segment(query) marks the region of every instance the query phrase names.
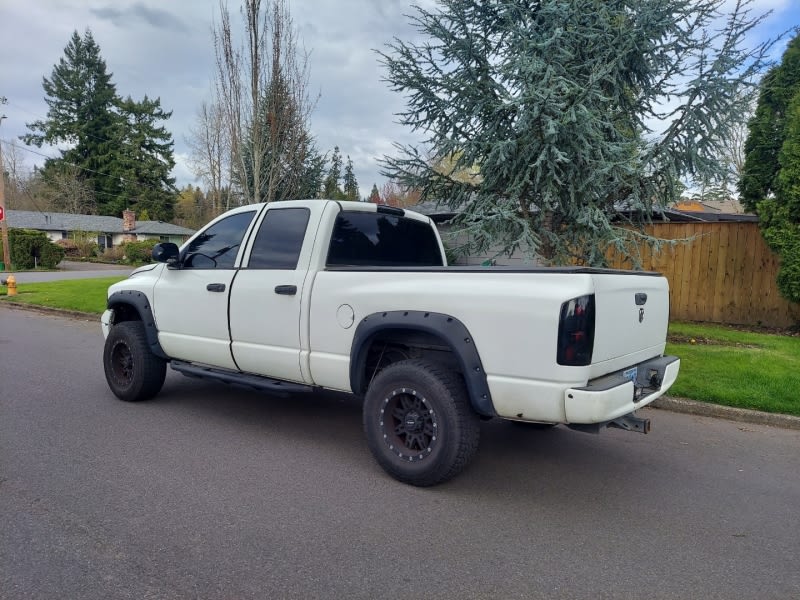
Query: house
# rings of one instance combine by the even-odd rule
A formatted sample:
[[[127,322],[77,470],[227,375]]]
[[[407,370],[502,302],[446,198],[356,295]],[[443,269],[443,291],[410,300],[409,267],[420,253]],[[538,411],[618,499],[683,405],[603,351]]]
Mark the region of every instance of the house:
[[[652,219],[654,223],[710,223],[720,222],[743,223],[758,223],[758,215],[744,212],[738,201],[734,199],[719,201],[682,199],[681,201],[663,210],[653,210]],[[450,207],[445,203],[427,201],[408,208],[429,217],[437,226],[446,246],[459,246],[467,241],[463,233],[453,230],[452,221],[459,213],[459,209]],[[538,263],[526,258],[521,251],[516,251],[510,256],[499,256],[490,251],[484,253],[457,257],[454,264],[461,265],[470,265],[527,266]],[[630,212],[620,209],[618,215],[631,217]]]
[[[6,215],[9,228],[27,229],[43,231],[51,241],[73,238],[78,233],[94,235],[101,250],[121,245],[126,242],[150,239],[173,242],[180,245],[196,232],[184,227],[159,221],[136,221],[134,212],[130,210],[123,211],[122,218],[105,216],[33,211],[7,210]]]
[[[719,200],[715,200],[687,198],[681,198],[678,202],[671,206],[666,215],[671,221],[691,221],[714,222],[725,221],[748,222],[758,222],[758,216],[745,210],[737,198],[730,198]]]

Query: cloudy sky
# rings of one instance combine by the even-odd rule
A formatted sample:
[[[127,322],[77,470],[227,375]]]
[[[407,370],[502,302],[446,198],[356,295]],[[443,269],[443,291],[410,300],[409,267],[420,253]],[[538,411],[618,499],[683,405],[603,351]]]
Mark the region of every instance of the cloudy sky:
[[[174,112],[166,127],[173,133],[177,166],[174,173],[180,186],[196,182],[188,165],[186,140],[201,102],[209,99],[214,60],[211,33],[212,23],[218,13],[219,0],[0,0],[0,94],[9,100],[0,110],[7,117],[0,128],[0,140],[21,145],[17,137],[27,131],[25,124],[46,117],[47,108],[43,100],[42,77],[49,77],[73,31],[90,28],[111,73],[119,95],[140,99],[145,95],[161,98],[163,108]],[[288,0],[291,14],[303,44],[310,55],[310,92],[321,94],[311,118],[311,128],[322,151],[330,151],[335,145],[352,158],[363,196],[367,195],[373,183],[382,184],[377,160],[392,150],[392,142],[410,142],[412,133],[396,124],[394,114],[403,109],[403,98],[388,89],[374,49],[381,49],[396,36],[407,41],[414,33],[405,15],[412,11],[408,3],[392,0]],[[763,38],[800,24],[800,0],[756,0],[758,10],[773,10],[772,16],[753,36]],[[43,162],[41,156],[23,150],[19,152],[29,166]],[[229,0],[234,22],[238,22],[238,0]],[[54,149],[32,149],[55,156]]]

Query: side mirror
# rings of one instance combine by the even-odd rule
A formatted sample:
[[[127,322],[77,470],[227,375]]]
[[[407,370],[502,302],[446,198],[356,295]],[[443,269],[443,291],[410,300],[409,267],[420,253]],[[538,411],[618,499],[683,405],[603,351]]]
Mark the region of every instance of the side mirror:
[[[152,257],[154,261],[170,264],[176,263],[179,259],[179,250],[177,244],[170,242],[164,242],[154,245],[152,252]]]

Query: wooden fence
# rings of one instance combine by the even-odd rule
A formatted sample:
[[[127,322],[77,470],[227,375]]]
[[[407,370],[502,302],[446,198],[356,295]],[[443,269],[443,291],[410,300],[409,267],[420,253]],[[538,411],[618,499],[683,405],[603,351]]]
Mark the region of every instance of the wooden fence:
[[[653,255],[646,248],[643,252],[642,262],[644,269],[661,272],[669,279],[670,287],[671,319],[773,327],[787,327],[800,323],[800,305],[790,303],[780,296],[775,281],[780,260],[764,242],[757,223],[743,222],[653,223],[647,231],[660,239],[676,240],[687,239],[692,240],[671,246],[664,245],[660,253]],[[630,263],[617,258],[612,260],[612,267],[629,268]]]

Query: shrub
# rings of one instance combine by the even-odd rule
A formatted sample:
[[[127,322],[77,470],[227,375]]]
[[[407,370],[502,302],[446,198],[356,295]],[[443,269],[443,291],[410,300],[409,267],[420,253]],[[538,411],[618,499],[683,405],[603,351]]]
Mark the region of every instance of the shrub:
[[[124,256],[126,262],[135,264],[140,263],[147,263],[152,262],[152,249],[160,241],[156,239],[149,239],[145,240],[132,242],[123,243]]]
[[[10,229],[9,234],[10,257],[12,265],[18,270],[29,269],[39,267],[53,269],[63,260],[65,253],[64,248],[50,241],[44,232],[22,229]]]
[[[65,253],[65,257],[72,258],[81,258],[80,250],[74,240],[66,239],[62,239],[54,242],[63,249]]]
[[[103,260],[109,262],[120,262],[124,260],[125,252],[123,246],[117,246],[113,247],[107,248],[103,251],[102,256]]]

